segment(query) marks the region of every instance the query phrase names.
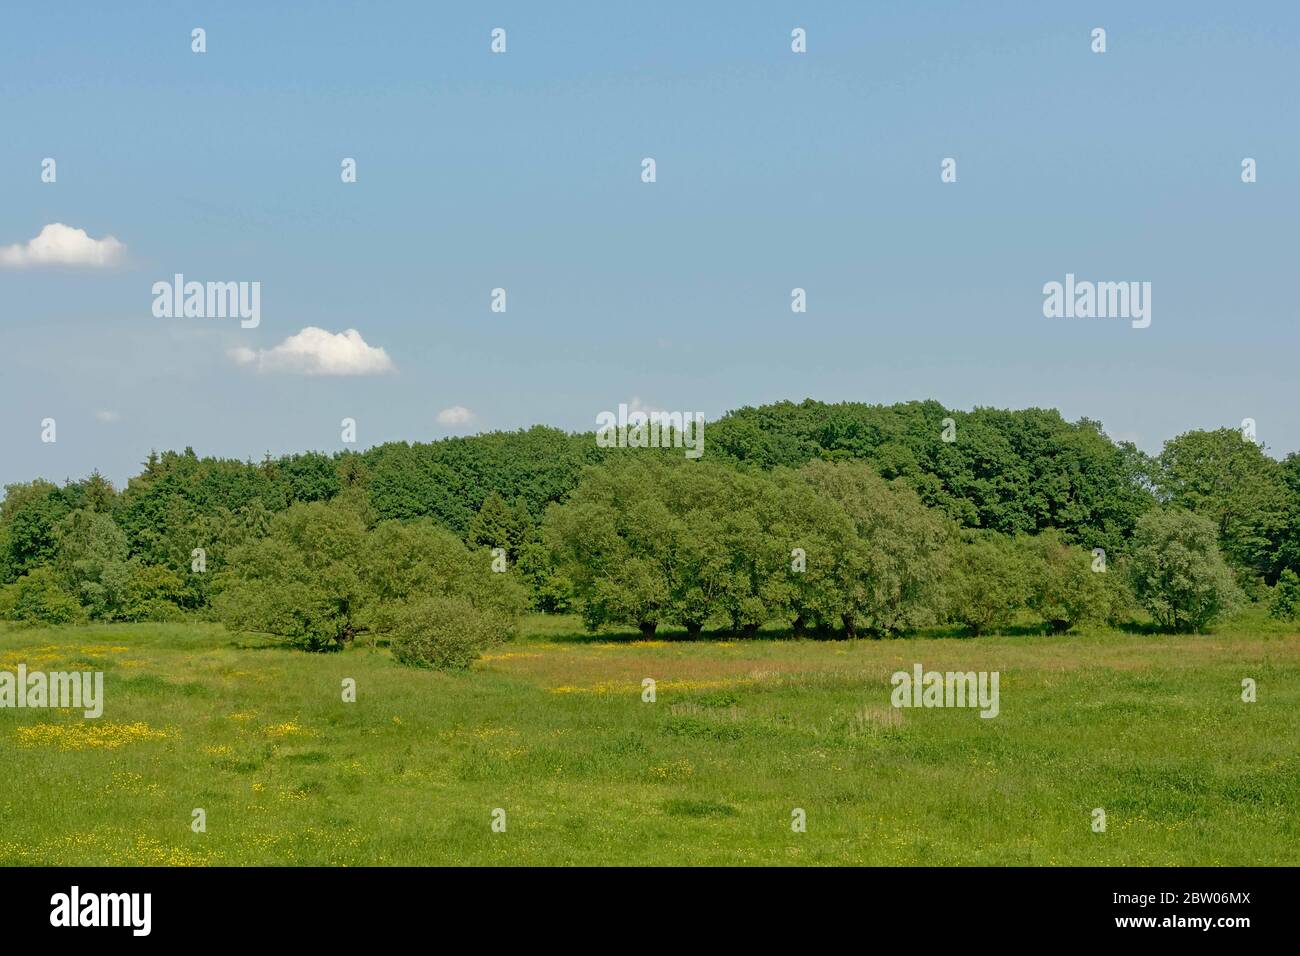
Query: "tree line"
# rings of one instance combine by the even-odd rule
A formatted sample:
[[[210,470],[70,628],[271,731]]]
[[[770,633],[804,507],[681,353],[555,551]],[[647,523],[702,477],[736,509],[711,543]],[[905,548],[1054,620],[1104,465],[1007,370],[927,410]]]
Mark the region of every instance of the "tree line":
[[[425,443],[389,443],[362,452],[306,453],[248,462],[199,457],[191,450],[153,454],[120,492],[98,474],[59,485],[41,479],[7,486],[0,510],[0,616],[28,621],[224,619],[232,626],[275,633],[315,649],[341,646],[362,635],[425,647],[416,657],[462,660],[473,642],[438,658],[459,639],[441,622],[458,616],[477,641],[507,637],[521,608],[579,612],[592,628],[614,623],[650,633],[667,624],[693,635],[715,627],[749,634],[770,623],[811,635],[886,635],[950,621],[979,634],[1028,619],[1056,632],[1086,621],[1117,621],[1141,608],[1159,627],[1202,629],[1243,600],[1269,600],[1278,616],[1295,617],[1300,604],[1300,455],[1277,461],[1235,429],[1190,432],[1168,441],[1158,457],[1110,440],[1093,421],[1067,422],[1051,409],[949,411],[933,401],[880,406],[807,402],[739,409],[707,427],[704,459],[690,462],[671,450],[598,448],[592,435],[540,427]]]

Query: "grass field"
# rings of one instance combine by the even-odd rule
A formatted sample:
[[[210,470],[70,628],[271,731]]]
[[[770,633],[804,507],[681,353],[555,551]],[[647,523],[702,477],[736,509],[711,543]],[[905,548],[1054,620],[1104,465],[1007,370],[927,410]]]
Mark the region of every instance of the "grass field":
[[[309,655],[202,624],[0,629],[0,668],[103,670],[106,704],[99,721],[68,711],[0,709],[0,864],[1298,864],[1300,857],[1300,636],[1275,628],[1182,638],[1111,633],[1061,637],[924,638],[830,642],[757,639],[639,642],[626,635],[585,635],[574,619],[533,617],[523,638],[492,653],[467,675],[409,670],[365,645],[337,655]],[[889,675],[919,662],[927,669],[1000,671],[1000,715],[991,720],[970,709],[892,709]],[[1258,681],[1258,702],[1241,701],[1243,677]],[[357,683],[357,702],[343,703],[340,684],[350,676]],[[657,680],[657,702],[641,702],[644,677]],[[206,810],[207,832],[191,832],[192,809]],[[1093,808],[1107,812],[1106,833],[1091,830]],[[807,832],[792,832],[791,812],[806,811]],[[490,828],[495,807],[506,810],[506,832]]]

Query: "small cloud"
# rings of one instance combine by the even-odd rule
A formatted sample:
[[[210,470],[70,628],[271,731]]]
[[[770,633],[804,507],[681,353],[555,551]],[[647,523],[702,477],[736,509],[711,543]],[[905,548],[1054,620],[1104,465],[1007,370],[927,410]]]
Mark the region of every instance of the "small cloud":
[[[467,408],[458,405],[444,409],[437,414],[438,423],[445,426],[457,426],[467,424],[474,418],[474,414]]]
[[[639,412],[648,414],[657,411],[664,411],[661,408],[645,403],[637,396],[633,396],[628,405],[628,409],[630,413],[634,413]]]
[[[119,262],[125,253],[126,246],[111,235],[98,240],[89,236],[86,231],[59,223],[43,226],[40,234],[25,244],[0,246],[0,266],[11,268],[24,268],[32,266],[53,265],[85,266],[99,268],[111,266]]]
[[[236,347],[227,354],[238,364],[254,368],[261,372],[281,372],[293,374],[340,376],[381,374],[394,371],[395,366],[383,348],[368,345],[357,330],[349,329],[340,333],[332,333],[316,327],[307,327],[270,349],[255,350],[247,347]]]
[[[103,424],[113,424],[121,421],[121,416],[118,412],[110,410],[99,410],[94,413],[95,420]]]

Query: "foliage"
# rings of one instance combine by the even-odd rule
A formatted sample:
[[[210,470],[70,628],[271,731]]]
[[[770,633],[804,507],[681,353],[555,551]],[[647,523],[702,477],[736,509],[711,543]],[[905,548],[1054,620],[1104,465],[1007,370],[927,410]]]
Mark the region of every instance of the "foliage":
[[[849,523],[851,533],[838,539],[834,579],[837,590],[839,622],[848,637],[855,636],[859,628],[878,634],[893,633],[934,622],[939,605],[939,592],[945,569],[946,528],[940,517],[925,506],[913,490],[901,482],[887,482],[864,464],[814,462],[802,470],[803,477],[816,491],[839,506]]]
[[[540,532],[535,532],[522,547],[516,566],[530,596],[532,607],[536,610],[555,613],[567,613],[574,608],[574,585],[565,572],[551,560],[550,551],[540,537]]]
[[[503,501],[521,501],[535,523],[541,517],[548,503],[561,501],[575,485],[583,465],[597,461],[600,455],[591,435],[571,435],[557,429],[538,426],[526,431],[497,432],[469,437],[458,437],[428,444],[390,443],[368,450],[363,457],[368,470],[371,501],[380,519],[406,519],[428,516],[463,536],[488,495],[494,491]]]
[[[503,548],[511,562],[517,561],[524,547],[530,539],[533,526],[533,520],[523,499],[517,497],[513,505],[508,504],[497,491],[491,491],[486,497],[469,525],[466,537],[467,544],[495,548]]]
[[[852,637],[860,629],[886,634],[923,622],[934,609],[942,567],[943,524],[908,487],[884,481],[864,465],[816,462],[800,473],[741,471],[716,463],[648,457],[616,460],[589,469],[568,503],[547,513],[546,534],[556,564],[572,582],[577,604],[590,628],[612,623],[638,626],[649,635],[662,623],[680,624],[693,637],[712,622],[751,633],[768,620],[783,619],[798,631],[811,627],[842,630]]]
[[[219,573],[219,593],[214,603],[220,619],[233,629],[259,631],[281,636],[310,650],[335,650],[351,642],[363,626],[363,609],[367,594],[359,564],[367,530],[354,511],[318,502],[294,505],[273,519],[267,536],[235,549],[228,566]]]
[[[1041,618],[1051,632],[1062,633],[1081,623],[1099,623],[1109,620],[1117,602],[1121,599],[1116,581],[1120,578],[1103,564],[1099,564],[1091,552],[1070,544],[1058,532],[1051,530],[1017,543],[1027,558],[1029,587],[1027,606]]]
[[[653,456],[644,456],[638,460],[616,457],[600,468],[589,468],[565,505],[548,510],[543,528],[554,562],[573,583],[575,596],[586,626],[593,629],[609,623],[626,623],[639,627],[645,635],[653,634],[661,622],[674,620],[680,608],[674,605],[685,589],[671,580],[674,553],[690,534],[690,522],[677,512],[693,509],[690,499],[670,499],[675,483],[668,471],[682,469]],[[685,572],[698,577],[701,569]]]
[[[933,401],[883,406],[805,401],[739,409],[710,424],[708,461],[686,461],[681,454],[597,448],[593,436],[540,427],[422,443],[389,443],[361,452],[269,455],[259,462],[200,457],[192,450],[152,453],[120,494],[99,473],[59,486],[43,480],[8,485],[0,511],[0,586],[46,567],[93,620],[170,619],[185,612],[209,613],[219,587],[234,591],[219,610],[233,622],[257,621],[306,644],[337,648],[361,634],[381,635],[393,608],[423,595],[375,596],[394,585],[368,567],[376,552],[330,555],[326,539],[299,553],[288,512],[313,505],[350,515],[347,539],[409,547],[392,523],[419,525],[416,537],[447,558],[441,567],[478,567],[479,559],[450,547],[505,548],[509,571],[495,577],[515,602],[522,586],[534,609],[579,610],[593,627],[615,622],[653,632],[662,622],[697,634],[711,626],[751,634],[767,623],[783,623],[799,633],[890,634],[921,628],[948,613],[978,631],[1009,622],[1026,603],[1055,630],[1123,608],[1125,574],[1081,577],[1076,556],[1103,547],[1117,571],[1134,544],[1139,519],[1159,502],[1210,519],[1224,557],[1252,600],[1263,600],[1285,571],[1300,572],[1300,454],[1278,463],[1233,429],[1189,432],[1170,441],[1154,461],[1129,444],[1111,442],[1093,420],[1068,421],[1044,409],[952,411]],[[1024,561],[1018,572],[1001,544],[988,543],[1001,533]],[[434,582],[434,593],[463,593],[445,582]],[[207,573],[191,566],[201,549]],[[956,608],[963,593],[974,605]]]
[[[441,595],[458,599],[494,619],[515,622],[527,607],[527,592],[512,573],[492,571],[492,555],[486,548],[468,549],[453,532],[425,520],[406,523],[394,521],[381,522],[367,537],[360,562],[366,600],[364,623],[367,629],[384,633],[394,627],[403,607],[424,598]],[[511,636],[508,626],[504,637]]]
[[[1274,590],[1270,606],[1270,615],[1280,620],[1291,621],[1300,618],[1300,577],[1289,568],[1282,571]]]
[[[421,599],[400,609],[392,628],[390,644],[395,659],[404,664],[443,670],[465,669],[487,649],[510,638],[516,625],[514,619],[502,614],[482,610],[463,597],[441,596]]]
[[[1277,519],[1277,546],[1273,562],[1275,569],[1289,569],[1300,575],[1300,453],[1291,453],[1279,465],[1280,478],[1286,491],[1285,504]]]
[[[951,568],[947,582],[948,619],[965,626],[974,634],[978,635],[1006,627],[1013,621],[1017,612],[1027,605],[1033,588],[1030,568],[1026,555],[1013,538],[993,532],[965,532],[951,548]]]
[[[1111,443],[1096,422],[1085,419],[1070,425],[1054,410],[1030,409],[1016,411],[982,408],[967,412],[949,410],[933,401],[877,406],[854,403],[829,404],[807,400],[736,410],[710,427],[710,446],[733,460],[768,468],[800,465],[812,459],[865,459],[886,479],[901,478],[913,486],[924,501],[964,525],[1014,534],[1058,528],[1073,542],[1121,554],[1138,516],[1151,506],[1147,460],[1132,445]],[[953,419],[952,441],[944,441],[945,419]]]
[[[1241,601],[1241,594],[1218,548],[1216,526],[1210,519],[1181,509],[1158,509],[1147,514],[1138,522],[1131,559],[1130,570],[1134,596],[1162,626],[1177,631],[1200,631],[1233,609]]]
[[[131,572],[127,562],[127,542],[124,534],[107,514],[80,508],[61,519],[55,527],[56,548],[52,566],[64,590],[77,596],[91,619],[113,620],[122,607]]]
[[[56,527],[59,521],[76,507],[78,497],[72,489],[61,489],[49,482],[39,479],[29,483],[6,485],[4,502],[0,510],[0,518],[5,528],[4,544],[6,550],[3,563],[7,583],[53,560],[56,544]]]
[[[0,590],[0,617],[31,624],[60,624],[76,622],[84,619],[84,612],[76,597],[62,587],[55,572],[48,567],[39,567]]]
[[[398,625],[407,607],[427,598],[454,597],[493,621],[514,621],[524,609],[527,599],[520,584],[491,570],[489,552],[468,550],[455,535],[428,522],[383,522],[369,531],[362,517],[343,502],[295,504],[273,520],[268,534],[237,549],[220,579],[221,592],[215,602],[221,619],[231,628],[275,634],[310,650],[338,650],[362,634],[382,635]]]
[[[185,579],[173,570],[155,565],[147,565],[132,561],[129,567],[129,572],[120,608],[116,616],[118,620],[135,622],[144,621],[174,621],[183,618],[182,608],[185,604],[188,594]]]
[[[1224,428],[1214,431],[1192,431],[1167,442],[1159,458],[1158,481],[1160,497],[1171,507],[1186,509],[1212,520],[1220,547],[1233,565],[1273,579],[1276,575],[1281,534],[1288,507],[1288,490],[1280,464],[1267,456],[1256,442],[1245,440],[1238,430]]]

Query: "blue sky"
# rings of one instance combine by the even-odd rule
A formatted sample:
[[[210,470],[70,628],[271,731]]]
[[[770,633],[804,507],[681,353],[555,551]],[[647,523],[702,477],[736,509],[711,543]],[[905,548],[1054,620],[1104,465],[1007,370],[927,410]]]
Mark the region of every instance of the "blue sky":
[[[0,247],[25,244],[53,222],[125,243],[124,259],[110,269],[67,265],[0,269],[0,482],[78,477],[96,467],[121,484],[154,447],[236,457],[340,447],[340,419],[356,418],[359,446],[542,423],[584,430],[621,401],[715,416],[730,408],[788,398],[885,402],[934,397],[950,406],[1058,407],[1070,419],[1087,416],[1151,451],[1178,432],[1254,420],[1274,455],[1300,449],[1295,229],[1300,208],[1300,5],[1196,3],[312,3],[14,4],[0,34]],[[310,375],[234,362],[232,349],[268,350],[306,328],[357,332],[395,367],[384,375]],[[1138,330],[1122,319],[1045,319],[1041,286],[1070,272],[1083,279],[1152,282],[1152,327]],[[262,283],[261,326],[242,330],[236,320],[154,317],[151,285],[180,271],[189,279]],[[468,423],[439,424],[440,410],[470,409]],[[790,312],[791,288],[807,289],[808,313]],[[1257,159],[1258,183],[1241,183],[1242,157]],[[807,29],[808,53],[790,52],[792,28]],[[958,182],[940,183],[942,158],[957,159]],[[489,52],[492,28],[507,30],[507,53]],[[342,158],[357,159],[358,182],[340,182]],[[507,312],[489,311],[492,288],[507,289]],[[1090,30],[1107,29],[1107,53],[1091,52]],[[641,182],[641,158],[657,160],[657,183]],[[207,53],[191,53],[192,28],[207,30]],[[57,183],[41,182],[42,158],[57,159]],[[57,443],[40,442],[44,417],[57,419]]]

